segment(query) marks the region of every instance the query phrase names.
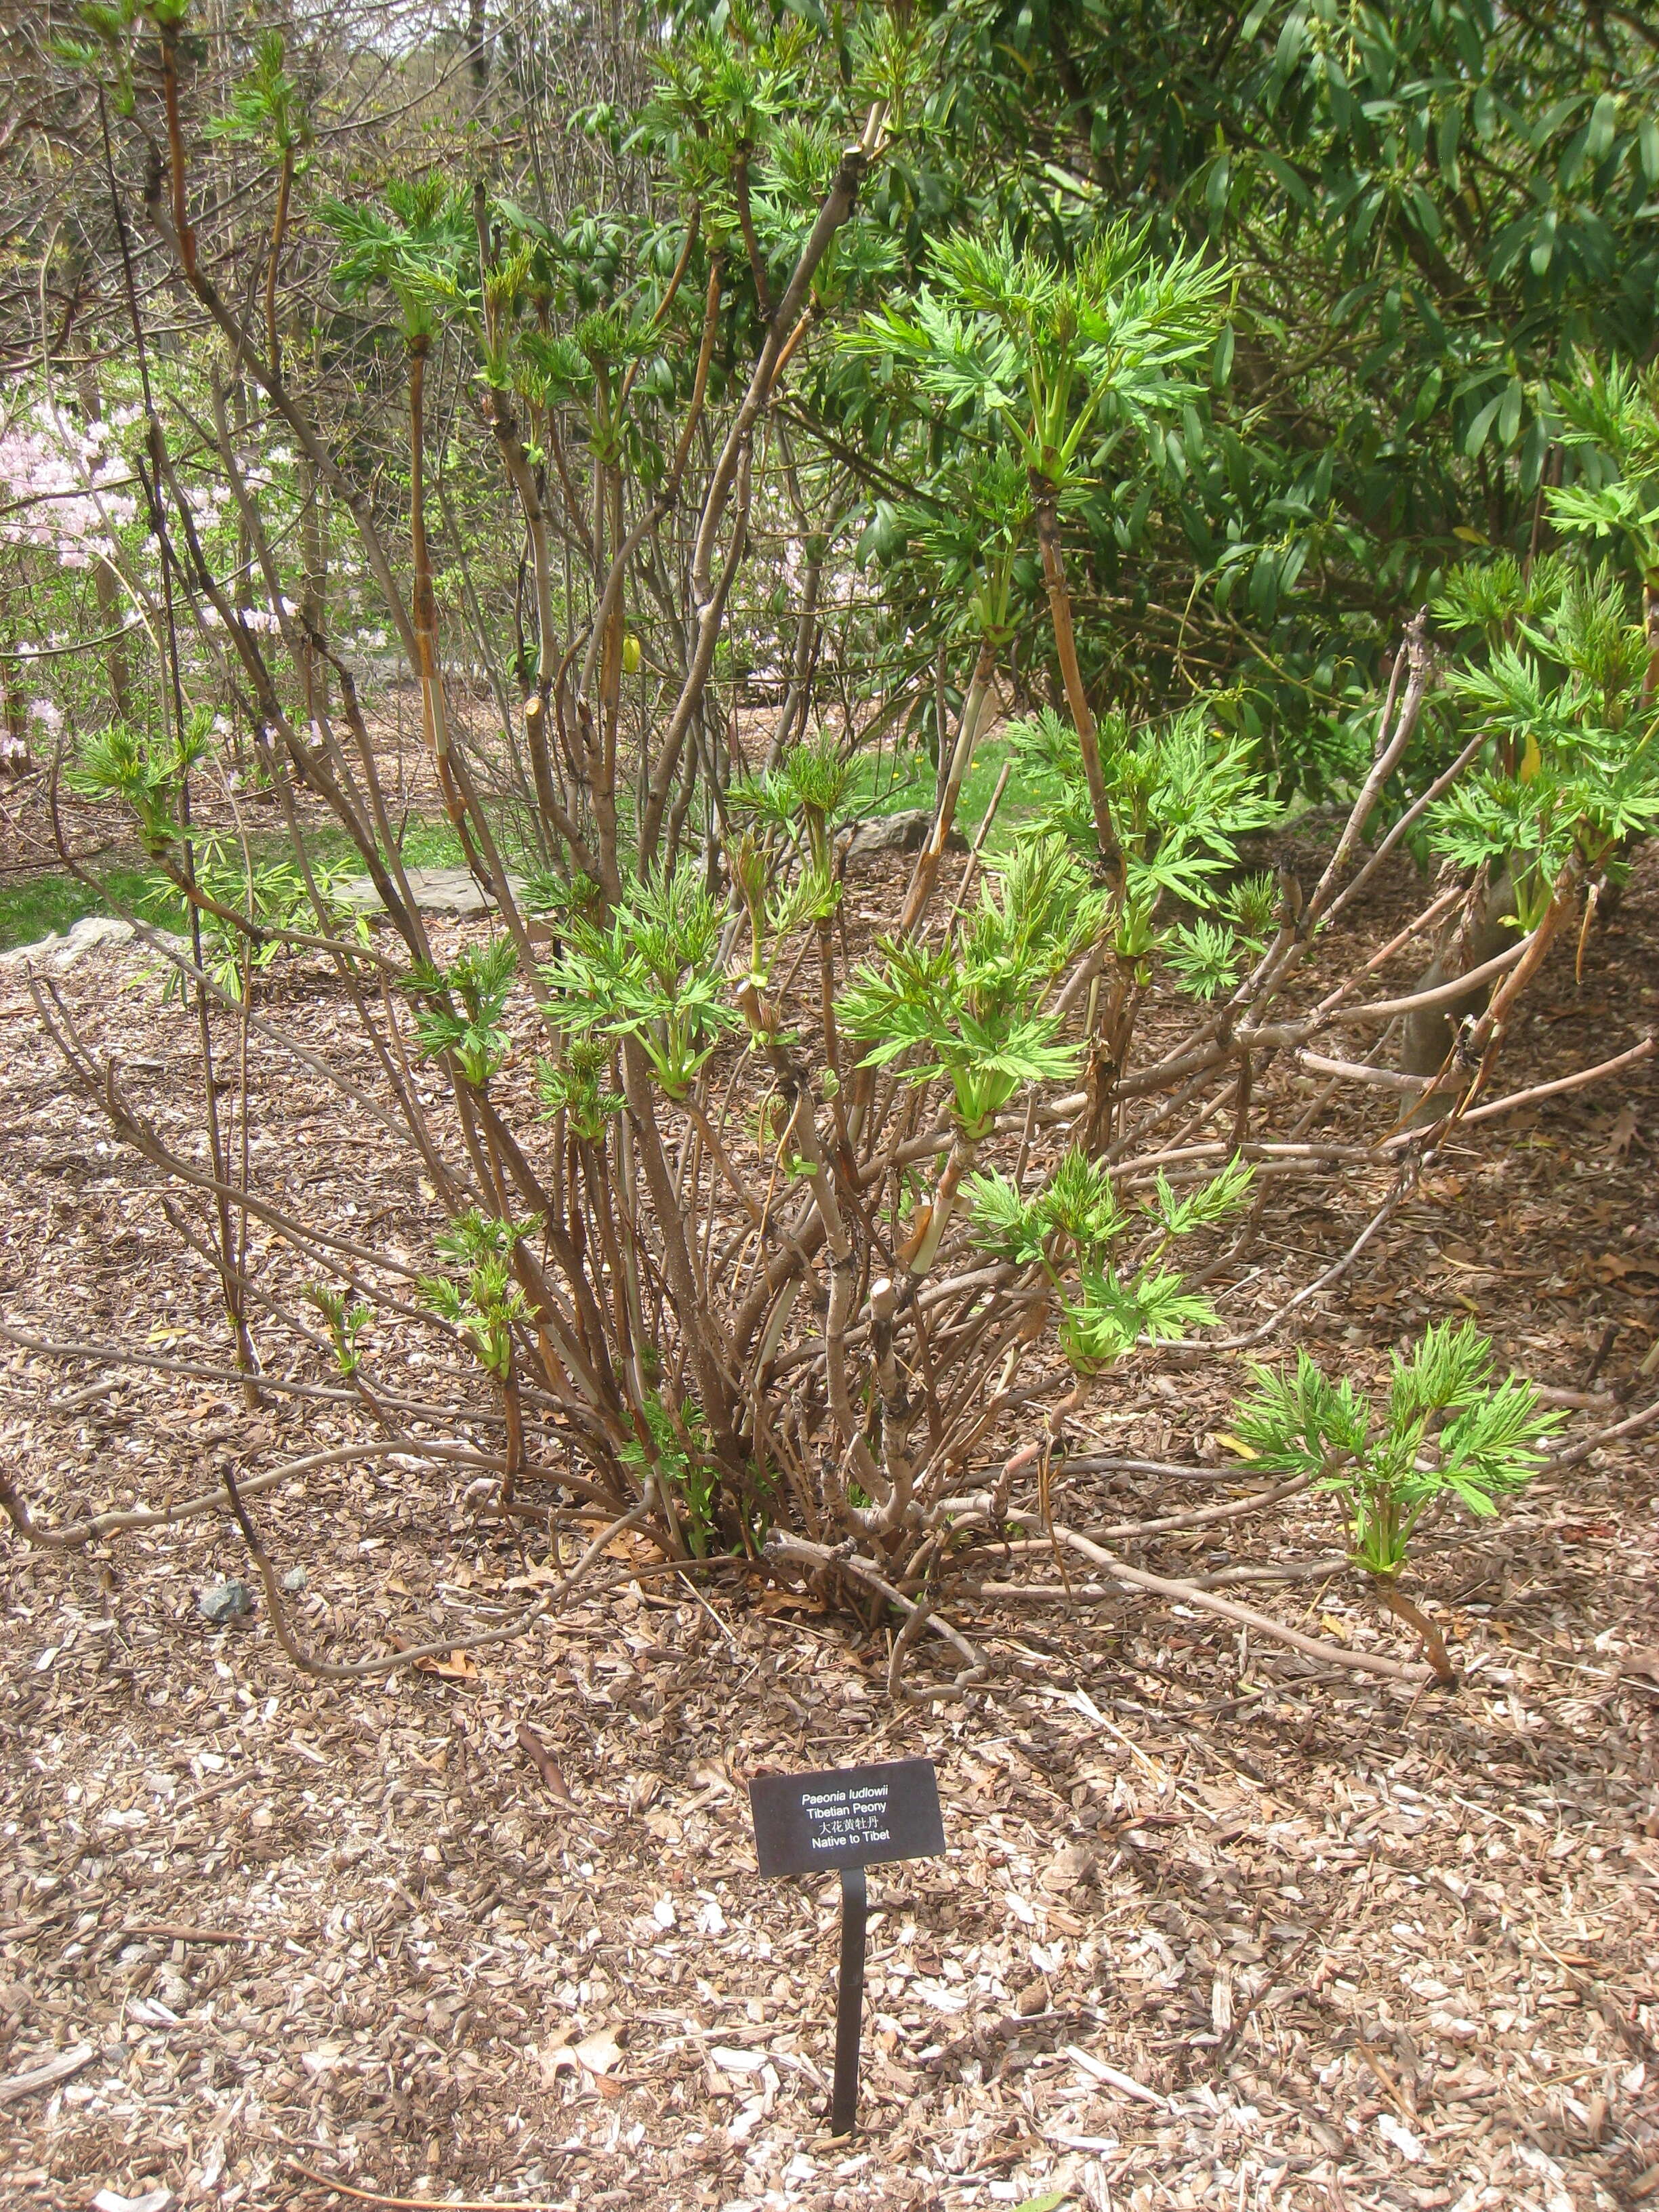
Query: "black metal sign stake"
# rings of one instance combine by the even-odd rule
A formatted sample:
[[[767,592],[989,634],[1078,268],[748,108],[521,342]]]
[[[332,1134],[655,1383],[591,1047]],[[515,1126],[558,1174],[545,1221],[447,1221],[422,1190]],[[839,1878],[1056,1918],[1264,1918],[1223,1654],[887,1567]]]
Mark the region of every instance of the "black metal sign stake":
[[[838,2137],[850,2134],[855,2123],[866,1938],[867,1883],[863,1867],[843,1869],[841,1873],[842,1914],[834,2081],[831,2112],[831,2134]]]
[[[804,1775],[757,1774],[750,1784],[759,1872],[768,1877],[833,1870],[841,1871],[842,1917],[831,2130],[837,2137],[850,2133],[855,2124],[867,1918],[866,1866],[938,1855],[945,1849],[935,1771],[930,1761],[917,1759]]]

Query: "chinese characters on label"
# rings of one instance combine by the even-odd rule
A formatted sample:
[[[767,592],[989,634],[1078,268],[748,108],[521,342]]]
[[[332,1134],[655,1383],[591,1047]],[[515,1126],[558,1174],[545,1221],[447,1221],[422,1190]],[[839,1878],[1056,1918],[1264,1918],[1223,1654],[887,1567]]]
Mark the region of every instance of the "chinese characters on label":
[[[945,1848],[935,1771],[926,1759],[910,1759],[863,1767],[800,1775],[763,1774],[753,1778],[750,1786],[759,1870],[766,1877],[846,1869],[937,1855]]]

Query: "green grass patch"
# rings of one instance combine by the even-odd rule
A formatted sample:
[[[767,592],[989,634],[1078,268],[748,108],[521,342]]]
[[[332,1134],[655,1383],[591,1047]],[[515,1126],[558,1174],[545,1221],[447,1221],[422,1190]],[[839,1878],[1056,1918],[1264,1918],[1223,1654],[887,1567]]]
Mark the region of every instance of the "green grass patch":
[[[88,915],[131,915],[181,933],[187,924],[184,903],[159,872],[126,861],[88,871],[94,879],[90,884],[64,871],[0,879],[0,952],[38,942],[54,933],[62,934]],[[401,841],[405,867],[456,867],[465,865],[460,845],[452,824],[420,820],[409,823]],[[360,873],[362,862],[346,833],[325,827],[307,836],[307,851],[314,862]],[[285,856],[292,850],[287,833],[279,828],[252,832],[247,842],[256,866]],[[232,842],[226,855],[234,859],[238,848]]]
[[[405,868],[455,868],[466,865],[459,839],[453,825],[447,821],[429,822],[411,822],[403,834],[401,843],[402,856]]]
[[[184,905],[158,872],[126,862],[94,870],[91,885],[59,871],[0,880],[0,952],[67,932],[78,920],[93,914],[131,914],[180,933],[186,927]],[[881,759],[878,778],[857,811],[881,816],[936,804],[935,771],[924,751],[906,750]],[[1005,738],[993,738],[980,744],[959,799],[956,827],[970,840],[976,834],[1011,749]],[[1012,775],[988,843],[991,851],[1004,848],[1020,823],[1060,791],[1057,779],[1027,766]],[[406,868],[461,868],[465,860],[454,828],[446,820],[413,819],[404,829],[401,850]],[[354,873],[362,872],[356,848],[343,831],[323,826],[307,834],[307,852],[317,864]],[[272,827],[251,833],[248,845],[257,866],[287,855],[291,849],[286,831]],[[224,849],[233,860],[238,847],[233,842]]]
[[[933,766],[924,750],[907,750],[881,760],[879,780],[866,804],[857,811],[880,817],[922,806],[931,811],[936,805],[937,787]],[[1021,823],[1061,794],[1060,780],[1050,772],[1027,764],[1016,767],[1005,790],[987,845],[993,852],[1006,844]],[[1006,738],[993,737],[980,743],[958,798],[955,827],[969,840],[975,837],[1004,767],[1013,751]]]
[[[86,914],[100,910],[96,894],[66,875],[42,874],[0,882],[0,951],[36,942],[52,933],[64,932]]]
[[[145,903],[160,881],[150,871],[126,865],[93,872],[97,881],[90,885],[65,872],[50,872],[0,882],[0,951],[33,944],[55,933],[63,934],[85,916],[137,911],[169,928],[180,929],[184,922],[183,903],[175,897],[158,910]]]

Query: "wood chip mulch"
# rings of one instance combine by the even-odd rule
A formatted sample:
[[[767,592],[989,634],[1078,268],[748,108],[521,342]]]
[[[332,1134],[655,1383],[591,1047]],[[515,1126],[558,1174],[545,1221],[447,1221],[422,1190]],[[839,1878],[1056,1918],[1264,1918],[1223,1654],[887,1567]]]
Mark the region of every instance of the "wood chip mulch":
[[[579,1603],[520,1642],[371,1685],[318,1686],[286,1664],[262,1613],[212,1628],[197,1594],[249,1568],[228,1521],[191,1521],[70,1557],[0,1539],[0,2204],[315,2207],[393,2198],[695,2212],[1066,2203],[1096,2211],[1559,2211],[1659,2203],[1658,1430],[1537,1482],[1492,1532],[1446,1523],[1414,1585],[1449,1628],[1463,1680],[1453,1697],[1336,1678],[1152,1601],[1003,1608],[969,1624],[1003,1669],[987,1700],[896,1716],[885,1700],[886,1642],[732,1573]],[[1427,1318],[1474,1312],[1508,1364],[1573,1391],[1613,1324],[1595,1398],[1636,1377],[1659,1322],[1659,1088],[1650,1060],[1624,1089],[1551,1100],[1518,1124],[1466,1133],[1353,1276],[1298,1318],[1299,1340],[1368,1376]],[[13,972],[0,980],[0,1316],[11,1329],[175,1360],[223,1357],[214,1285],[168,1229],[154,1185],[70,1090]],[[410,1450],[334,1466],[258,1499],[261,1524],[312,1644],[361,1654],[402,1633],[474,1630],[545,1583],[548,1547],[477,1518],[465,1468],[425,1458]],[[256,1413],[212,1380],[0,1346],[0,1460],[45,1517],[198,1491],[227,1462],[249,1474],[368,1434],[360,1412],[330,1397],[272,1395]],[[942,1860],[874,1872],[863,2136],[824,2141],[837,1905],[831,1885],[756,1878],[744,1784],[751,1771],[920,1754],[939,1763],[950,1848]],[[1649,853],[1611,930],[1547,969],[1504,1065],[1516,1084],[1611,1054],[1652,1024],[1659,989],[1659,856]],[[405,1160],[288,1061],[278,1137],[307,1217],[423,1255],[434,1211]],[[131,951],[93,954],[62,986],[94,1042],[122,1045],[136,1094],[193,1143],[192,1025]],[[1147,1356],[1115,1376],[1091,1414],[1095,1444],[1128,1455],[1212,1459],[1240,1373],[1177,1372]],[[1337,1534],[1326,1508],[1300,1504],[1270,1524],[1176,1536],[1136,1556],[1184,1575],[1328,1554]],[[1261,1312],[1352,1240],[1364,1200],[1334,1184],[1276,1212]],[[1247,1593],[1313,1632],[1406,1654],[1396,1631],[1341,1572]],[[1154,1480],[1102,1477],[1066,1510],[1085,1528],[1168,1501]],[[279,1010],[349,1066],[356,1042],[323,977]],[[452,1356],[438,1334],[393,1372],[401,1389],[441,1398]],[[328,1372],[297,1340],[272,1372],[321,1390]]]

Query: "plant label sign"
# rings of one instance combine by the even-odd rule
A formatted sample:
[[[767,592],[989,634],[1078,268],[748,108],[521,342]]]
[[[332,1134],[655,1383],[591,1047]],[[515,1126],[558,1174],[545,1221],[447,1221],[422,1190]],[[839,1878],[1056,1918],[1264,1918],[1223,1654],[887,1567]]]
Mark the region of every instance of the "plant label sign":
[[[939,1855],[945,1848],[935,1771],[932,1762],[920,1759],[800,1775],[760,1774],[749,1784],[760,1875],[772,1878],[836,1869],[840,1874],[842,1905],[831,2130],[837,2137],[850,2134],[855,2120],[867,1909],[866,1866]]]
[[[939,1855],[945,1848],[935,1770],[930,1760],[916,1759],[800,1775],[762,1774],[751,1778],[750,1788],[760,1873],[766,1878],[854,1868]]]

